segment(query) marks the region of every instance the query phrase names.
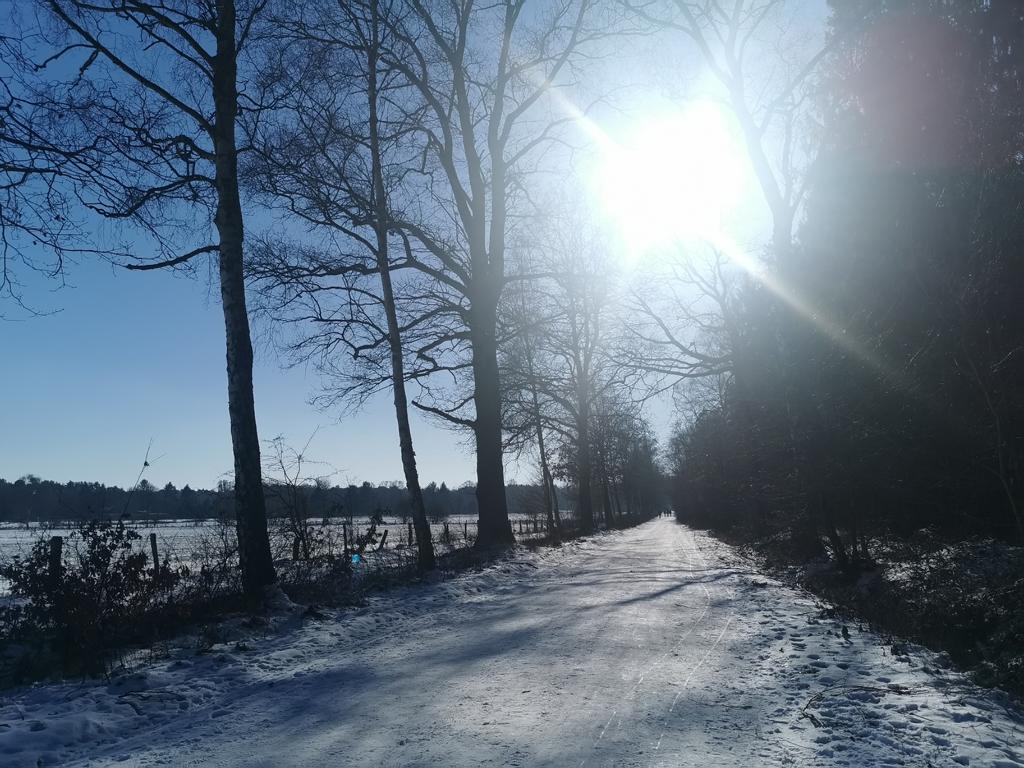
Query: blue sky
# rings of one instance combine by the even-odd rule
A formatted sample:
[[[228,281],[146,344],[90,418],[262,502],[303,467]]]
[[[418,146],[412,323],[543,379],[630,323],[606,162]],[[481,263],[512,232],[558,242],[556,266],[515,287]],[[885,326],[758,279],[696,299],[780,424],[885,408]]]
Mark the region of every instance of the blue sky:
[[[130,273],[105,263],[91,262],[70,266],[67,288],[49,294],[52,284],[40,280],[29,286],[32,304],[61,310],[54,315],[0,323],[0,345],[4,363],[0,380],[0,477],[11,480],[29,472],[54,481],[89,480],[121,485],[133,483],[151,438],[156,459],[146,475],[152,483],[210,487],[232,469],[227,413],[223,323],[216,289],[201,269],[198,278],[166,272]],[[265,439],[281,434],[300,448],[319,426],[308,454],[338,469],[334,482],[401,480],[397,433],[389,396],[380,397],[358,414],[338,423],[336,414],[320,412],[306,402],[317,386],[316,374],[300,369],[282,370],[274,353],[257,343],[255,390],[260,435]],[[412,414],[422,480],[460,484],[475,477],[473,459],[462,437]]]

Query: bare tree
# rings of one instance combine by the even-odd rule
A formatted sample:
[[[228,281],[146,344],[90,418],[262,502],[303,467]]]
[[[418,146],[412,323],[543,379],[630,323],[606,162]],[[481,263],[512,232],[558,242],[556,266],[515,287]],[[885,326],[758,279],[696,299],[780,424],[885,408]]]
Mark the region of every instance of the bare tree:
[[[592,431],[595,402],[607,380],[602,381],[599,372],[602,361],[602,323],[606,302],[604,282],[597,273],[575,270],[557,281],[564,310],[563,323],[550,330],[547,337],[548,349],[561,366],[551,373],[552,384],[551,397],[559,403],[569,417],[576,458],[575,468],[579,497],[578,519],[583,532],[590,532],[594,527]]]
[[[503,425],[507,435],[507,449],[523,455],[532,445],[536,447],[542,488],[543,508],[551,538],[557,542],[561,523],[557,490],[552,470],[546,413],[551,407],[544,394],[545,381],[537,364],[537,355],[543,355],[541,341],[547,324],[556,320],[535,313],[540,310],[539,302],[531,301],[530,293],[538,288],[534,280],[522,279],[517,281],[506,295],[502,320],[503,328],[500,359],[504,398]]]
[[[265,472],[268,498],[285,512],[284,524],[286,533],[291,536],[291,555],[293,561],[309,560],[315,555],[315,530],[311,522],[313,495],[329,487],[329,477],[333,472],[310,473],[310,465],[324,465],[310,459],[307,453],[315,435],[315,430],[301,450],[297,450],[280,435],[269,441],[265,453],[266,468]]]
[[[550,231],[544,232],[546,273],[536,277],[521,291],[520,300],[529,302],[519,313],[528,317],[516,331],[529,346],[529,353],[521,358],[525,374],[518,375],[519,398],[525,400],[526,414],[539,413],[542,426],[558,436],[563,458],[563,475],[575,482],[578,492],[577,521],[581,530],[588,533],[595,528],[595,463],[593,433],[598,404],[614,390],[626,387],[627,370],[612,353],[620,326],[613,286],[615,272],[594,228],[585,222],[566,217],[553,219]]]
[[[513,541],[505,499],[497,325],[498,305],[507,282],[506,257],[508,235],[524,198],[521,191],[540,152],[557,136],[557,127],[570,119],[553,117],[542,110],[548,92],[570,77],[583,45],[604,33],[589,28],[592,0],[559,0],[535,12],[527,11],[525,0],[505,0],[487,5],[409,0],[408,13],[392,24],[393,47],[381,53],[386,67],[402,76],[414,96],[402,105],[416,119],[424,153],[413,198],[421,202],[421,214],[395,223],[423,249],[407,252],[411,264],[434,280],[442,299],[427,311],[447,314],[457,322],[422,354],[433,360],[453,359],[455,363],[438,363],[439,370],[461,365],[469,357],[470,391],[437,404],[416,400],[414,406],[473,431],[476,447],[480,547],[503,546]]]
[[[0,34],[0,299],[30,316],[41,312],[34,301],[26,300],[27,282],[34,273],[63,284],[67,262],[81,256],[93,256],[101,252],[83,246],[83,227],[73,194],[61,183],[62,173],[71,163],[96,149],[97,137],[80,137],[81,144],[71,141],[55,147],[50,139],[61,123],[61,113],[44,99],[36,98],[35,48],[30,39],[19,36]],[[22,28],[24,10],[12,4],[6,22],[11,30]],[[8,315],[0,310],[0,321]]]
[[[298,55],[320,63],[316,71],[297,69],[283,88],[290,95],[278,105],[276,119],[256,134],[257,156],[248,172],[254,183],[277,204],[313,230],[330,232],[334,254],[275,238],[264,238],[252,266],[266,293],[274,294],[275,315],[306,326],[294,349],[319,356],[324,372],[336,373],[345,368],[340,386],[335,382],[330,403],[353,398],[359,401],[386,386],[393,396],[404,473],[417,535],[419,568],[430,571],[436,563],[415,456],[409,414],[402,325],[392,273],[407,265],[392,255],[392,217],[388,175],[400,176],[405,125],[392,122],[388,101],[393,84],[380,62],[389,27],[384,21],[396,5],[371,0],[367,2],[328,2],[313,6],[305,15],[279,22],[278,45],[297,48]],[[339,364],[336,358],[339,350],[355,359]],[[337,305],[324,300],[329,293],[337,298]]]
[[[823,61],[835,47],[835,39],[826,44],[810,39],[801,30],[798,7],[786,0],[739,0],[729,3],[718,0],[619,0],[630,11],[654,29],[675,31],[693,43],[704,65],[718,81],[741,130],[747,155],[771,214],[772,250],[776,257],[784,257],[791,251],[796,215],[804,199],[806,183],[805,169],[812,153],[805,140],[811,112],[809,86]],[[660,301],[648,299],[648,290],[634,297],[633,334],[643,349],[630,348],[639,367],[669,383],[725,374],[736,378],[742,399],[751,371],[736,371],[737,362],[746,359],[740,347],[743,342],[733,311],[737,291],[744,287],[744,271],[779,295],[787,303],[806,310],[805,301],[760,273],[751,258],[735,253],[723,254],[716,244],[708,244],[713,257],[709,263],[688,253],[672,263],[672,273],[657,281],[666,295]]]
[[[818,124],[814,96],[819,70],[863,22],[823,39],[805,23],[806,4],[783,0],[618,0],[622,6],[655,30],[675,31],[693,44],[704,65],[719,83],[740,128],[749,162],[771,215],[771,249],[777,263],[783,263],[793,250],[794,229],[807,189],[807,168],[816,156]],[[762,269],[749,257],[730,247],[729,260],[794,311],[810,319],[827,318],[818,324],[835,342],[857,353],[849,341],[827,319],[831,313]],[[644,305],[640,314],[648,320],[652,345],[666,349],[674,348],[686,378],[703,375],[708,361],[701,359],[692,343],[679,339],[686,326],[674,325],[665,313]],[[724,308],[718,286],[691,272],[683,276],[683,284]],[[742,359],[734,318],[721,316],[733,362]],[[733,372],[742,391],[751,372]],[[702,332],[708,329],[702,320],[688,316]],[[745,283],[733,278],[731,292]],[[716,376],[722,366],[715,363],[709,372]],[[868,17],[863,8],[854,15]]]
[[[743,134],[746,152],[772,216],[772,243],[775,255],[784,254],[791,248],[795,219],[805,194],[804,168],[808,159],[807,147],[802,143],[802,129],[807,128],[810,108],[808,85],[836,42],[826,45],[810,39],[801,29],[799,14],[806,11],[805,4],[782,0],[697,0],[620,0],[628,9],[656,28],[676,31],[694,44],[705,66],[723,87],[726,99]]]
[[[704,254],[689,251],[665,260],[661,270],[641,275],[642,284],[632,290],[626,301],[628,309],[624,330],[624,343],[617,351],[617,356],[659,390],[683,382],[735,373],[736,349],[740,341],[736,313],[737,292],[743,276],[730,266],[730,259],[714,247],[708,246]]]
[[[143,270],[183,266],[204,255],[216,254],[225,327],[229,409],[234,460],[234,490],[241,570],[246,594],[255,599],[275,578],[269,543],[252,384],[253,357],[243,275],[243,215],[238,183],[239,146],[235,135],[239,116],[257,113],[261,106],[258,91],[239,92],[239,68],[268,0],[151,3],[140,0],[36,0],[37,25],[22,34],[33,37],[37,73],[31,99],[37,109],[59,117],[39,139],[40,152],[58,169],[71,197],[89,213],[134,227],[139,236],[132,243],[108,250],[131,260],[129,268]]]

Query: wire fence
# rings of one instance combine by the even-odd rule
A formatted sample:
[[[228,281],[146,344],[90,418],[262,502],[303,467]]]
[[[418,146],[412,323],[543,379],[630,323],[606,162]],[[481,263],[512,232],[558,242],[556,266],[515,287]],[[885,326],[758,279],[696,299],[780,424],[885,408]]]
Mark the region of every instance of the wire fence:
[[[417,537],[411,518],[385,517],[375,521],[368,518],[329,518],[301,521],[301,526],[286,518],[272,518],[269,522],[272,552],[276,564],[287,571],[298,561],[352,558],[358,574],[379,569],[403,568],[415,560]],[[196,520],[173,520],[133,521],[132,527],[140,534],[134,545],[151,559],[193,569],[231,566],[237,563],[237,547],[233,521],[226,519],[200,519]],[[0,525],[0,564],[26,556],[38,542],[50,542],[54,538],[69,539],[75,529],[74,522]],[[479,532],[476,516],[454,516],[429,522],[435,553],[442,555],[474,546]],[[545,519],[539,516],[513,515],[511,521],[513,533],[518,543],[542,540],[550,534]],[[0,576],[0,598],[9,596],[10,584]]]

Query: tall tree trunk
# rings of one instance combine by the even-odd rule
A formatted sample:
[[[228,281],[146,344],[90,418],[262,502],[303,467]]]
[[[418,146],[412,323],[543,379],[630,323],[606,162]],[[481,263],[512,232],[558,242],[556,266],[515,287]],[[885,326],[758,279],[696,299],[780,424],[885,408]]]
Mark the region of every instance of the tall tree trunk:
[[[585,534],[591,533],[594,529],[594,519],[592,477],[592,465],[589,429],[589,410],[586,401],[587,394],[582,392],[578,397],[577,437],[578,441],[577,452],[577,471],[579,506],[578,517],[581,532]]]
[[[542,482],[544,486],[544,498],[545,512],[549,534],[552,540],[558,540],[557,529],[554,513],[554,509],[557,502],[554,496],[555,491],[546,455],[542,424],[540,420],[539,407],[535,389],[533,395],[535,414],[535,422],[542,475]]]
[[[215,221],[219,237],[219,266],[222,304],[225,324],[229,414],[234,460],[234,497],[239,556],[244,592],[251,599],[260,597],[264,588],[276,580],[270,549],[253,391],[253,355],[246,303],[243,263],[243,220],[238,187],[235,123],[237,112],[237,70],[235,36],[235,8],[233,0],[217,0],[217,52],[214,63],[215,149],[216,186],[218,194],[218,207]]]
[[[476,546],[482,548],[510,546],[515,542],[508,514],[505,492],[501,431],[500,386],[496,344],[496,298],[474,302],[470,315],[470,331],[473,349],[474,396],[476,412],[475,431],[477,468],[478,536]]]
[[[612,505],[612,500],[609,481],[606,471],[602,477],[603,491],[603,503],[605,510],[605,523],[606,527],[610,528],[614,527],[615,517]]]
[[[557,499],[552,476],[549,467],[545,445],[543,423],[534,370],[532,352],[529,346],[533,343],[531,338],[524,337],[524,350],[530,389],[532,412],[537,441],[544,488],[544,498],[545,512],[549,534],[552,541],[557,542],[558,538],[557,524],[555,512],[557,505]]]
[[[553,477],[549,471],[548,477],[551,495],[554,521],[555,528],[560,531],[562,527],[562,524],[560,516],[560,507],[558,497],[558,492]]]
[[[377,70],[379,50],[379,23],[377,2],[371,2],[372,24],[368,66],[369,128],[372,167],[377,266],[379,271],[388,330],[392,375],[393,398],[398,428],[402,463],[407,489],[411,499],[412,515],[417,537],[418,554],[417,565],[422,572],[435,568],[435,554],[413,447],[404,374],[404,365],[401,335],[390,272],[388,233],[390,218],[384,184],[377,111],[378,107],[378,91]]]

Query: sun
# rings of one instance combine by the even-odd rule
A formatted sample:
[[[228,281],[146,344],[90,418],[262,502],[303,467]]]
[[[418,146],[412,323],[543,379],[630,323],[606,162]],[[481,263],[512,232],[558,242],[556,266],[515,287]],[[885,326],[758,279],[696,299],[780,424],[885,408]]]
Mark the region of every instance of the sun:
[[[712,241],[721,238],[727,220],[741,204],[750,179],[741,137],[734,122],[726,112],[714,103],[694,103],[682,110],[648,116],[631,124],[616,134],[604,133],[594,184],[599,206],[618,231],[633,258],[666,247],[690,241]]]

